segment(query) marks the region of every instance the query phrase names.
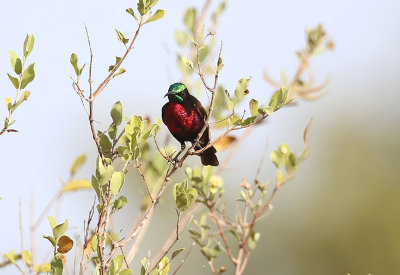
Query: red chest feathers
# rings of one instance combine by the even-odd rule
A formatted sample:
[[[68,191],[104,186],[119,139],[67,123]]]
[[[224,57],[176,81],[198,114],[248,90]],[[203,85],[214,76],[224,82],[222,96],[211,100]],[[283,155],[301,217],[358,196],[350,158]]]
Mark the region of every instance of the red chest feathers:
[[[204,121],[200,117],[198,113],[193,109],[188,114],[185,109],[182,105],[178,103],[170,102],[163,111],[162,117],[164,122],[167,126],[171,133],[179,140],[189,141],[196,137],[204,125]]]

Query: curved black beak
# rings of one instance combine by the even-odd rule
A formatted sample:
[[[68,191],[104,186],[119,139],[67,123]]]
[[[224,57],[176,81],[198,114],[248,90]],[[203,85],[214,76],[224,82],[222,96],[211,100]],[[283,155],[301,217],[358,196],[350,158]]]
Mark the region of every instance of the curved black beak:
[[[168,91],[164,96],[164,98],[168,96],[168,95],[172,95],[176,94],[172,91]]]

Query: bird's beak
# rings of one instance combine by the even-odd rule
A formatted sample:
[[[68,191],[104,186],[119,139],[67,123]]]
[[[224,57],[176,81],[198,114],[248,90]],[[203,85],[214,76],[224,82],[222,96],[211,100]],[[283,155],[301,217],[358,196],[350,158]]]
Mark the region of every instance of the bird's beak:
[[[164,98],[168,96],[168,95],[172,95],[176,94],[172,91],[168,91],[164,96]]]

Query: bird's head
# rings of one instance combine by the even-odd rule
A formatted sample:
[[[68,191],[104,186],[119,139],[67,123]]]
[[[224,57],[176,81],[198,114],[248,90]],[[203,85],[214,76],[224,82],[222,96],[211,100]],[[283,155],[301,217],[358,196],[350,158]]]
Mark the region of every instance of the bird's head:
[[[180,103],[182,104],[188,96],[189,94],[187,87],[183,84],[181,83],[173,83],[169,88],[167,93],[164,97],[168,96],[169,101],[172,102]]]

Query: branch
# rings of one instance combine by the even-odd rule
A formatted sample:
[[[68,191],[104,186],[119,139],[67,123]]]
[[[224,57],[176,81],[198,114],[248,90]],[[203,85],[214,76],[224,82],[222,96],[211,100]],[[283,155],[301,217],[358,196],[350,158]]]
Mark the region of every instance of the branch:
[[[141,21],[140,21],[137,29],[129,47],[127,48],[125,53],[119,63],[115,65],[114,69],[112,70],[111,71],[104,81],[100,84],[96,90],[93,95],[93,100],[101,93],[113,77],[114,73],[117,71],[128,55],[129,53],[133,48],[135,42],[144,23],[143,22],[141,18]]]
[[[173,275],[175,275],[179,270],[186,260],[191,252],[192,248],[194,247],[196,243],[194,242],[193,242],[189,250],[183,259],[182,259],[180,263],[173,273]]]
[[[175,229],[176,234],[175,239],[167,249],[157,258],[156,258],[157,260],[152,263],[148,269],[147,274],[154,270],[157,266],[160,261],[165,257],[176,243],[180,238],[180,217],[181,213],[177,210],[177,216],[176,231]]]
[[[210,214],[210,218],[211,216],[215,221],[218,228],[221,236],[223,240],[227,253],[230,259],[235,266],[238,264],[238,259],[235,258],[232,253],[226,237],[225,234],[225,232],[220,223],[219,219],[213,210]]]

